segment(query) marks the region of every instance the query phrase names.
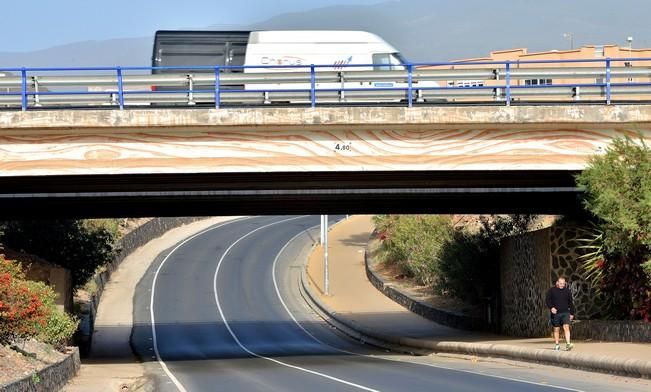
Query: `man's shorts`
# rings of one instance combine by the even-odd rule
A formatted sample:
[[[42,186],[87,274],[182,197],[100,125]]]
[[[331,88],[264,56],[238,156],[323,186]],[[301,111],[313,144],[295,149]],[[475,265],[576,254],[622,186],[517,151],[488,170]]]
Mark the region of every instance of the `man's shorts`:
[[[553,327],[560,327],[561,325],[570,324],[570,313],[568,312],[560,312],[556,314],[550,314],[550,321]]]

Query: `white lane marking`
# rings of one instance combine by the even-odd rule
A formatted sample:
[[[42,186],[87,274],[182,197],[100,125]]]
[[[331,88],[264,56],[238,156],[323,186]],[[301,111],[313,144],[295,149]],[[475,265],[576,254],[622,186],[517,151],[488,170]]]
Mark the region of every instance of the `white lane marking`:
[[[318,343],[334,350],[340,352],[353,355],[362,355],[357,353],[341,349],[333,346],[322,341],[316,337],[306,329],[300,324],[291,312],[285,302],[280,292],[276,277],[276,266],[279,259],[281,255],[284,251],[295,239],[320,225],[315,225],[299,233],[288,241],[278,253],[275,258],[272,267],[272,278],[274,286],[277,296],[283,307],[287,313],[297,326],[314,340]]]
[[[253,356],[262,359],[290,368],[321,377],[359,389],[371,392],[380,392],[377,390],[373,389],[341,379],[319,372],[290,364],[255,353],[243,345],[228,323],[221,307],[217,290],[217,279],[220,268],[226,256],[232,248],[242,240],[254,233],[265,228],[305,217],[307,216],[302,216],[283,220],[262,226],[246,234],[230,245],[219,260],[214,276],[213,285],[215,300],[218,310],[226,328],[234,340],[244,351]]]
[[[356,356],[406,364],[419,365],[440,369],[460,372],[505,380],[522,383],[551,388],[576,392],[586,392],[582,390],[566,387],[549,384],[540,383],[536,382],[489,374],[468,370],[458,369],[437,365],[387,358],[362,354],[341,349],[324,342],[305,329],[297,320],[291,312],[283,299],[278,286],[276,278],[276,265],[281,255],[290,243],[300,236],[317,227],[318,225],[309,228],[299,233],[288,241],[278,253],[273,263],[272,270],[272,278],[277,296],[285,310],[296,325],[315,341],[318,343],[340,352]]]
[[[185,388],[172,373],[162,359],[159,352],[154,313],[154,302],[156,283],[159,274],[162,268],[171,255],[182,246],[191,240],[207,232],[224,226],[232,223],[239,222],[246,219],[251,219],[249,218],[241,218],[218,224],[204,230],[180,242],[163,260],[157,269],[154,276],[151,290],[150,311],[152,336],[155,358],[166,374],[171,380],[180,392],[188,392]]]

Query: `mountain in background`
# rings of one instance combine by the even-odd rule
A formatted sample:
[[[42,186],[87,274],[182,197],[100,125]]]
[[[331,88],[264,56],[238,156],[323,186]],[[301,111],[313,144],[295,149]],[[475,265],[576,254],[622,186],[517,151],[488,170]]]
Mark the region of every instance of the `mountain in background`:
[[[304,12],[283,14],[253,25],[237,27],[243,29],[330,29],[366,30],[378,34],[400,50],[411,61],[443,61],[473,57],[482,57],[495,50],[524,47],[532,51],[569,48],[571,42],[563,37],[563,33],[572,32],[575,46],[590,44],[615,44],[626,45],[626,36],[634,36],[633,47],[647,47],[651,45],[651,25],[647,20],[651,10],[651,3],[647,0],[621,0],[617,2],[606,2],[590,0],[518,0],[489,2],[484,0],[401,0],[371,5],[341,5],[316,9]],[[73,66],[150,65],[153,31],[151,37],[80,42],[27,53],[0,53],[0,66]],[[206,29],[220,29],[220,26],[210,26]]]

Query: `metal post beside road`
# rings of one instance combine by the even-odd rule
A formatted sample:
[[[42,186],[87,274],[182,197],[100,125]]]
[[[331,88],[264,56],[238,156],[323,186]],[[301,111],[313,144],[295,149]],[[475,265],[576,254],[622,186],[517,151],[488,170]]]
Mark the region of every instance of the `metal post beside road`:
[[[329,295],[329,277],[328,254],[328,215],[324,215],[324,240],[323,244],[324,252],[324,291],[325,295]]]

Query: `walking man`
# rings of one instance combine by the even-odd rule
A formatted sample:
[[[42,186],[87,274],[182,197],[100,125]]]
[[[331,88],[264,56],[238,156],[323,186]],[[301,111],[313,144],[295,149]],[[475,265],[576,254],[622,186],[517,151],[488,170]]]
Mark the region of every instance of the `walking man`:
[[[566,287],[566,278],[562,276],[557,279],[556,285],[548,290],[545,301],[546,305],[550,310],[550,320],[553,327],[553,332],[555,343],[555,350],[560,350],[559,338],[561,325],[563,326],[566,343],[565,347],[567,351],[571,350],[573,346],[570,339],[570,324],[574,317],[575,310],[570,289]]]

